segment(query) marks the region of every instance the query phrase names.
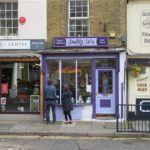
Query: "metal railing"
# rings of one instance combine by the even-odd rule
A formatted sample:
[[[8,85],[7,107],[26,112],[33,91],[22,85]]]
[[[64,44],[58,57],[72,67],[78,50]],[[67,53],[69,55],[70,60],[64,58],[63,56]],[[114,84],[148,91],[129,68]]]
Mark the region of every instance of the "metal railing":
[[[118,105],[117,106],[117,117],[116,128],[117,132],[145,132],[150,133],[150,105],[146,104],[148,105],[125,104],[120,104]]]

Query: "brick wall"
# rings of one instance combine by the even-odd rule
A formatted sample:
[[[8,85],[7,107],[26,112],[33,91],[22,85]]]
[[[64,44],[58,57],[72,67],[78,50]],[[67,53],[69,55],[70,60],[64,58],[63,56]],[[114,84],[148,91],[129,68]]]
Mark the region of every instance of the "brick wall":
[[[126,0],[89,0],[89,7],[90,13],[89,11],[90,17],[90,36],[109,36],[110,32],[110,31],[114,31],[116,35],[116,37],[110,39],[110,47],[120,47],[122,46],[121,39],[121,35],[126,33]],[[53,38],[59,36],[59,37],[68,35],[68,0],[47,0],[48,6],[47,4],[47,8],[48,16],[47,14],[48,20],[47,24],[48,22],[47,28],[48,32],[47,33],[47,40],[48,38],[47,45],[49,47],[51,47],[52,41]]]

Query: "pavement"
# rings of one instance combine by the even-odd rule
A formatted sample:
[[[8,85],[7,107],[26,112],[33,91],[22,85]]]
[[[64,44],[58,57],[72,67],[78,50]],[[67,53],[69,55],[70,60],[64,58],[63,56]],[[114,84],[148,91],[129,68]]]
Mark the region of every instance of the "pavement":
[[[46,124],[46,122],[39,117],[38,119],[30,119],[22,118],[21,116],[19,117],[23,119],[8,119],[4,118],[2,120],[0,116],[0,136],[3,135],[13,135],[32,136],[62,136],[81,137],[102,137],[115,138],[113,137],[120,138],[128,138],[126,137],[133,138],[150,138],[150,133],[143,133],[125,132],[117,132],[116,129],[116,120],[99,120],[101,119],[96,120],[84,121],[79,121],[75,120],[72,124],[67,124],[66,125],[64,121],[57,121],[56,123],[52,124]],[[11,114],[10,117],[11,118]]]

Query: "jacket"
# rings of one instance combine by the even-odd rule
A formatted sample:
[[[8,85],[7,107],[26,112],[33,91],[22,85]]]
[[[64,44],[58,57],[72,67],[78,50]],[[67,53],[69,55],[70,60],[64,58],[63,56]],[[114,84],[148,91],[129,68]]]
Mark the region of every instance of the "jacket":
[[[69,111],[73,110],[73,105],[71,99],[71,95],[72,95],[70,91],[67,91],[63,93],[62,96],[62,103],[63,111]]]

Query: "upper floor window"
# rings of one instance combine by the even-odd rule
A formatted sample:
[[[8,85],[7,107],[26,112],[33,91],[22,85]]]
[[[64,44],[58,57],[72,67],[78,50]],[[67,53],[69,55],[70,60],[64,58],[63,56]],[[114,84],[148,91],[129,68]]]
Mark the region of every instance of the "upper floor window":
[[[70,0],[69,3],[69,36],[88,36],[89,28],[89,4],[88,0]]]
[[[0,36],[14,36],[18,35],[18,2],[14,1],[16,2],[12,1],[2,1],[4,2],[0,2]]]

